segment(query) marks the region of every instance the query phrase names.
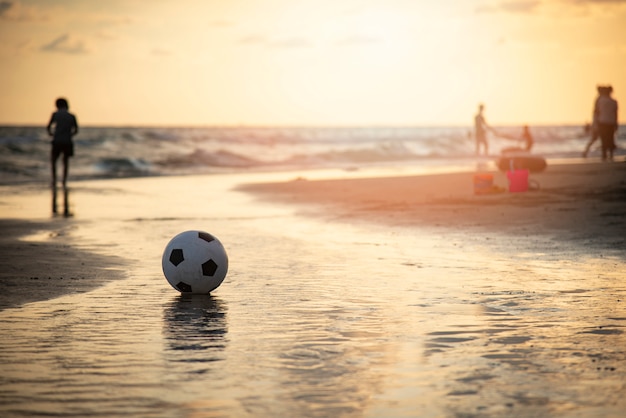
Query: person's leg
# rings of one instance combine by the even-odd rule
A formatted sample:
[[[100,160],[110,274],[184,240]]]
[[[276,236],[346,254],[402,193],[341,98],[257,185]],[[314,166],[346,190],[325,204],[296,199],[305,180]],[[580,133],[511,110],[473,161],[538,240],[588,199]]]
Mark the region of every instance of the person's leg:
[[[476,155],[480,155],[481,144],[484,147],[486,147],[486,141],[483,134],[479,133],[477,133],[476,136]]]
[[[56,186],[56,178],[57,174],[56,163],[58,156],[59,155],[53,150],[51,154],[51,176],[52,180],[51,184],[53,188]]]
[[[599,133],[601,142],[602,150],[602,160],[605,161],[610,151],[611,145],[611,133],[610,129],[607,129],[607,125],[600,124],[599,129]]]
[[[62,183],[64,198],[64,215],[69,215],[69,204],[68,197],[67,180],[69,168],[69,155],[64,153],[63,160],[63,178]]]
[[[52,209],[53,213],[57,213],[57,192],[56,188],[57,178],[56,180],[57,173],[56,162],[59,155],[57,150],[53,147],[51,154],[51,171],[52,177],[51,185],[52,193]]]
[[[608,147],[609,158],[612,162],[613,158],[614,151],[616,148],[615,137],[616,129],[613,129],[611,132],[610,138],[609,149]]]
[[[594,129],[592,136],[590,140],[587,144],[585,149],[582,156],[586,158],[591,148],[591,147],[596,141],[599,137],[598,134],[597,129]]]
[[[63,188],[66,188],[68,172],[69,170],[69,156],[66,154],[64,154],[63,159],[63,173],[62,184]]]

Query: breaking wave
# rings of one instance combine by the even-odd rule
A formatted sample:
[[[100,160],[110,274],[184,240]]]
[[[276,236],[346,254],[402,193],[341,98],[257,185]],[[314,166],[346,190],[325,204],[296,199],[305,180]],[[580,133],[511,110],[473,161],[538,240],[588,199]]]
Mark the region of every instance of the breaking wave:
[[[75,178],[92,178],[138,176],[152,176],[191,173],[235,172],[245,170],[273,170],[307,168],[353,168],[398,163],[421,164],[438,160],[457,161],[474,158],[474,144],[470,127],[308,128],[261,128],[245,127],[231,128],[209,127],[205,128],[103,127],[83,127],[75,139],[75,155],[72,159],[71,175]],[[50,141],[44,127],[24,126],[0,126],[0,174],[4,182],[13,181],[48,180]],[[580,126],[540,126],[531,129],[535,139],[534,151],[548,158],[579,157],[588,139]],[[515,138],[521,135],[521,127],[496,127],[503,137],[491,136],[490,148],[496,157],[500,149],[517,145]],[[621,129],[617,147],[623,142],[625,129]],[[620,148],[617,155],[624,153]]]

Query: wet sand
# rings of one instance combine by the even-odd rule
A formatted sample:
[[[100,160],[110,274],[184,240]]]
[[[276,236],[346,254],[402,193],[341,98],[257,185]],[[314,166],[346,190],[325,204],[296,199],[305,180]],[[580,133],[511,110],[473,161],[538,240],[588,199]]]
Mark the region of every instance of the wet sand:
[[[72,246],[64,237],[68,232],[68,225],[64,220],[54,221],[34,221],[19,219],[0,219],[0,259],[2,267],[0,271],[0,282],[4,288],[0,295],[0,310],[32,302],[54,298],[65,294],[86,292],[102,285],[109,281],[125,277],[123,270],[124,260],[111,256],[107,257]]]
[[[547,171],[530,177],[541,185],[537,191],[476,196],[473,192],[473,172],[422,176],[369,176],[367,172],[346,174],[344,178],[313,180],[313,174],[174,177],[83,182],[71,185],[72,218],[49,218],[47,189],[4,187],[0,201],[2,281],[13,287],[0,319],[0,413],[4,416],[194,416],[499,417],[504,416],[621,417],[626,407],[626,298],[625,221],[626,163],[551,165]],[[204,229],[220,238],[229,253],[230,271],[223,284],[209,297],[181,298],[164,280],[160,267],[161,252],[168,240],[182,229]],[[496,185],[506,186],[502,173],[494,173]]]
[[[476,196],[473,185],[473,173],[453,173],[426,175],[307,180],[306,175],[288,181],[246,184],[236,187],[271,201],[280,201],[299,206],[301,213],[339,222],[367,222],[399,227],[425,226],[440,229],[443,235],[452,230],[472,234],[479,230],[495,232],[514,237],[508,244],[514,247],[532,246],[533,238],[549,234],[562,241],[570,241],[578,251],[600,253],[604,250],[621,251],[626,245],[626,163],[605,164],[605,162],[553,165],[546,172],[530,174],[531,190],[524,193],[505,192]],[[0,295],[0,308],[51,298],[70,292],[85,292],[110,280],[124,277],[123,259],[73,248],[63,236],[78,226],[59,217],[45,218],[44,211],[40,210],[33,214],[41,219],[0,219],[0,249],[4,266],[0,271],[0,278],[8,290]],[[509,185],[503,172],[481,171],[494,175],[494,184],[504,189]],[[38,201],[43,202],[47,193],[45,189],[37,188]],[[32,237],[27,242],[20,237]]]

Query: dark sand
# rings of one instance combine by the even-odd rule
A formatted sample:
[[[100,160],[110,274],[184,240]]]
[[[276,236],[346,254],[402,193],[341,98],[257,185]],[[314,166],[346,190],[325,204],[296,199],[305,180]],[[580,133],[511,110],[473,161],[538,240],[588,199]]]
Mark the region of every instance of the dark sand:
[[[72,293],[83,293],[102,285],[108,281],[124,277],[122,260],[114,257],[100,255],[79,249],[64,238],[65,230],[72,227],[71,220],[30,221],[18,219],[0,219],[0,280],[4,288],[0,295],[0,310],[30,302],[45,300]],[[23,237],[36,235],[35,239],[24,241]],[[37,239],[44,236],[45,240]]]

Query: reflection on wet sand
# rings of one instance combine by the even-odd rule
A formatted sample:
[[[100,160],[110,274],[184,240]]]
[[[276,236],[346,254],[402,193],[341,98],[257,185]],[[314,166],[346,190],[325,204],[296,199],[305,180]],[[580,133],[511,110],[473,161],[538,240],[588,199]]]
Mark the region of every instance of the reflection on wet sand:
[[[348,304],[344,307],[322,307],[323,302],[307,303],[295,312],[298,320],[294,322],[294,327],[299,330],[280,356],[279,371],[281,387],[294,389],[286,391],[276,399],[277,404],[291,405],[283,410],[284,416],[349,416],[358,414],[368,406],[371,394],[383,390],[382,385],[385,379],[383,370],[393,363],[393,350],[389,347],[388,336],[385,332],[385,315],[382,307],[366,303],[360,304]]]
[[[592,411],[596,408],[599,414],[611,414],[613,404],[618,404],[621,394],[606,395],[602,388],[620,386],[623,382],[623,370],[619,370],[626,360],[625,345],[626,317],[613,315],[621,308],[621,300],[605,287],[606,283],[597,283],[598,287],[568,291],[497,291],[476,293],[476,315],[483,318],[485,322],[475,324],[461,323],[449,326],[445,330],[429,332],[424,347],[424,354],[433,362],[440,362],[447,368],[450,379],[447,385],[448,410],[455,414],[471,411],[489,416],[500,414],[513,414],[521,407],[526,413],[541,415],[547,412],[557,414],[578,409],[582,405]],[[460,357],[465,359],[463,363],[445,361]]]
[[[70,209],[70,205],[69,194],[70,196],[69,188],[64,183],[61,189],[63,197],[63,217],[71,217],[72,215]],[[58,190],[55,183],[52,186],[52,211],[53,215],[57,215],[58,211]]]
[[[166,355],[171,362],[204,363],[222,360],[227,343],[227,311],[225,302],[212,295],[182,295],[172,300],[170,304],[165,306],[163,312],[163,332],[166,345]]]

